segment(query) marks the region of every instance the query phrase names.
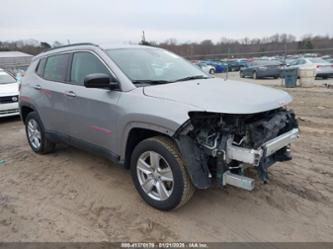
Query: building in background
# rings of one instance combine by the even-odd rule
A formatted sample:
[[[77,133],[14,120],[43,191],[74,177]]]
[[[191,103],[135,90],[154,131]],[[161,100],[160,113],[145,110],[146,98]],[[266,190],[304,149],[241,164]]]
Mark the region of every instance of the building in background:
[[[33,55],[17,51],[0,51],[0,68],[4,69],[16,75],[16,74],[20,72],[24,72],[30,64],[33,57]]]

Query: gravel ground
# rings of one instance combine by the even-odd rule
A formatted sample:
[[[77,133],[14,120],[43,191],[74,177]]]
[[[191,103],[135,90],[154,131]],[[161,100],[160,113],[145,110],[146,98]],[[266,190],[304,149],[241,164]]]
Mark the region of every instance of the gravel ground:
[[[292,106],[298,115],[301,131],[301,138],[293,145],[294,157],[292,161],[278,164],[270,169],[270,182],[265,185],[258,183],[254,191],[248,192],[229,186],[222,191],[216,188],[204,191],[197,191],[192,200],[179,210],[168,212],[161,212],[151,208],[142,201],[134,188],[128,171],[111,163],[104,159],[64,145],[58,147],[55,153],[43,156],[34,154],[28,146],[23,125],[18,118],[8,118],[0,120],[0,160],[6,160],[0,166],[0,241],[208,241],[333,241],[333,90],[322,87],[304,89],[300,88],[286,89],[294,98]],[[256,80],[256,83],[279,86],[281,80]],[[229,78],[237,78],[237,74],[230,74]]]

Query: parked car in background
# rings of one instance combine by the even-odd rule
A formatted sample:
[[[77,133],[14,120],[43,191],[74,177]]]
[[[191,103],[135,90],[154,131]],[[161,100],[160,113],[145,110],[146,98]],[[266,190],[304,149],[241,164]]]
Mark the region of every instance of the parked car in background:
[[[326,61],[332,64],[333,64],[333,58],[329,59],[326,60]]]
[[[316,57],[310,58],[303,57],[296,60],[292,62],[288,65],[287,66],[291,68],[297,68],[298,70],[298,77],[299,75],[299,69],[311,69],[311,68],[315,70],[315,77],[318,77],[326,79],[329,77],[333,77],[333,64],[321,58]]]
[[[208,60],[204,60],[206,61],[202,61],[208,65],[210,65],[215,67],[215,73],[222,73],[227,71],[227,66],[226,64],[219,61]]]
[[[216,70],[214,66],[206,64],[207,63],[201,62],[200,62],[193,63],[199,67],[205,72],[213,75],[213,73],[214,75]]]
[[[1,69],[0,70],[0,118],[10,116],[19,115],[18,100],[19,96],[18,84],[15,78],[9,73]]]
[[[280,64],[282,64],[278,61],[268,60],[254,60],[256,61],[249,62],[245,67],[241,68],[240,73],[240,77],[242,78],[247,77],[251,77],[254,79],[269,77],[277,78],[280,76],[281,68]]]
[[[240,71],[241,67],[243,66],[239,61],[235,60],[228,60],[224,62],[227,66],[227,69],[229,72]]]

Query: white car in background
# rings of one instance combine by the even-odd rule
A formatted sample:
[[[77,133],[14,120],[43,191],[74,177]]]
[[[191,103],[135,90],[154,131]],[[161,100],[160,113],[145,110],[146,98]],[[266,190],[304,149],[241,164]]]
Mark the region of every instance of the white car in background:
[[[216,69],[215,68],[215,67],[202,62],[198,62],[194,64],[201,68],[202,71],[203,69],[203,71],[212,75],[215,74]]]
[[[309,69],[313,68],[315,71],[315,75],[316,77],[320,77],[326,79],[329,77],[333,77],[333,64],[321,58],[313,57],[315,58],[299,58],[293,61],[289,64],[289,67],[293,68],[302,69]],[[299,71],[298,74],[299,76]]]
[[[19,95],[18,83],[17,81],[12,75],[1,69],[0,70],[0,118],[3,117],[19,115],[18,101]]]

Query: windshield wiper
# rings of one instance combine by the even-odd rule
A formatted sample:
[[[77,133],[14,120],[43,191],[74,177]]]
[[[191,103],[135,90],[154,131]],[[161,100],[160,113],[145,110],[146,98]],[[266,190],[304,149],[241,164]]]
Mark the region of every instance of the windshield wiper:
[[[171,83],[171,81],[163,80],[133,80],[132,82],[135,84],[152,84],[150,85],[159,84],[164,84]]]
[[[206,79],[211,78],[203,75],[196,75],[194,76],[190,76],[183,78],[175,80],[174,82],[183,81],[193,80],[198,79]]]

